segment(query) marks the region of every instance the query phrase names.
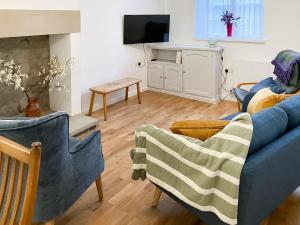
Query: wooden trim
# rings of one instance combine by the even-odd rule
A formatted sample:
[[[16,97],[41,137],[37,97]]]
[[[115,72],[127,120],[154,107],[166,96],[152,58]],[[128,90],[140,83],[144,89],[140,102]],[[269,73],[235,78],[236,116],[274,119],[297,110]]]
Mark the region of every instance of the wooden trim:
[[[258,83],[256,82],[244,82],[246,83],[241,83],[237,85],[237,88],[241,88],[243,86],[254,85]]]
[[[80,11],[52,10],[0,10],[0,38],[15,37],[31,36],[42,35],[65,34],[70,33],[80,33]]]
[[[40,167],[41,151],[41,143],[36,142],[32,144],[32,148],[30,152],[29,163],[28,173],[24,200],[22,214],[20,221],[20,224],[31,225],[32,220],[35,208],[36,192],[37,194],[38,185],[39,171]]]
[[[1,151],[4,155],[8,155],[13,158],[26,164],[29,164],[28,149],[14,142],[3,137],[0,137],[0,153]]]

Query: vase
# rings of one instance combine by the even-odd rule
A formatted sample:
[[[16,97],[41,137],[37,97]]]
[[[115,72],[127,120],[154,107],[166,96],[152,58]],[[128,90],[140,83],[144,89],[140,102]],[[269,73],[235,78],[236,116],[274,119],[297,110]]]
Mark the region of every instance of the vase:
[[[25,110],[27,118],[28,117],[40,117],[41,115],[40,107],[38,101],[38,99],[36,98],[31,98],[28,100],[28,104]]]
[[[226,24],[227,28],[227,35],[228,37],[232,37],[233,29],[233,23],[228,23]]]

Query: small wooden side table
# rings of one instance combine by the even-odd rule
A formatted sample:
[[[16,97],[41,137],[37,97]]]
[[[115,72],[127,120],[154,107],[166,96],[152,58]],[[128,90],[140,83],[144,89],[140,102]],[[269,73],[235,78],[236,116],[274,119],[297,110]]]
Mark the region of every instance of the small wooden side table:
[[[96,94],[101,94],[103,98],[102,99],[104,115],[104,120],[107,121],[107,95],[110,93],[123,89],[125,89],[125,100],[127,101],[128,99],[129,87],[135,85],[136,85],[137,89],[138,103],[141,104],[140,85],[141,81],[143,80],[128,77],[123,79],[101,85],[91,88],[89,89],[92,93],[90,103],[89,114],[88,114],[90,117],[93,111],[94,99]]]

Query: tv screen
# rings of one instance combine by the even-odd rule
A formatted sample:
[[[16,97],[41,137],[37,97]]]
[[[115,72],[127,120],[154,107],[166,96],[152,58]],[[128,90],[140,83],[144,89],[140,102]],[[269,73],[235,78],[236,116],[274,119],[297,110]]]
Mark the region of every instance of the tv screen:
[[[149,43],[169,42],[170,15],[124,15],[124,38],[123,43],[126,44]]]

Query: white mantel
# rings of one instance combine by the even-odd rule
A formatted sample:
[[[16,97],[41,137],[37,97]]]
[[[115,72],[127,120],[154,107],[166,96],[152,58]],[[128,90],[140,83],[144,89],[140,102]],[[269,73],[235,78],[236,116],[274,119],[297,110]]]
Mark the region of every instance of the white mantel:
[[[64,111],[68,112],[70,116],[81,114],[81,104],[80,81],[80,15],[80,11],[68,10],[0,10],[0,38],[31,36],[45,35],[49,35],[50,55],[53,56],[58,56],[63,62],[73,58],[74,64],[71,70],[63,80],[68,88],[69,92],[50,92],[50,108],[55,111]]]

